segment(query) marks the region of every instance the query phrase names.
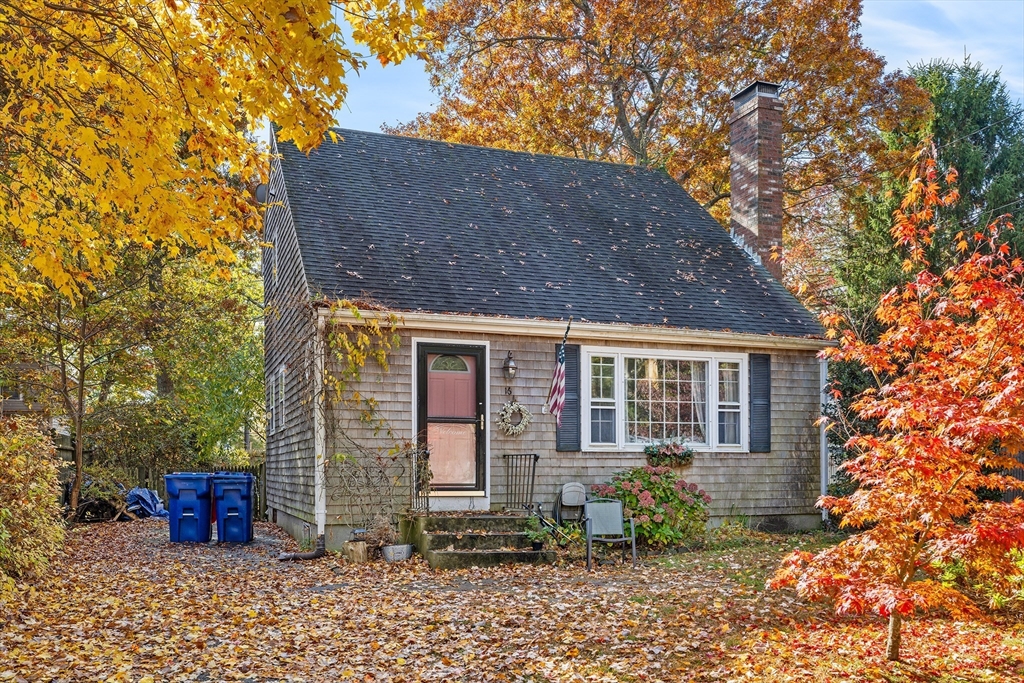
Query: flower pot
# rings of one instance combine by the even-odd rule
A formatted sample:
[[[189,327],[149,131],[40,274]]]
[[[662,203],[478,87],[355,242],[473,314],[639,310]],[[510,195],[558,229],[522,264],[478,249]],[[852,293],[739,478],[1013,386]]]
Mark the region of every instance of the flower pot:
[[[408,544],[402,544],[400,545],[393,545],[383,546],[381,550],[382,555],[386,562],[397,562],[406,560],[411,558],[413,546]]]
[[[543,542],[539,541],[533,541],[532,544],[532,550],[537,551],[539,551],[543,549]]]

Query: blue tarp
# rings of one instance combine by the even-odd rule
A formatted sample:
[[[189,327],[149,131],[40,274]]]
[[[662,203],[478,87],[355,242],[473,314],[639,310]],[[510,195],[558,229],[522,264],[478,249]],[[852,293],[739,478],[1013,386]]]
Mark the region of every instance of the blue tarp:
[[[129,490],[126,500],[127,504],[127,510],[141,518],[152,516],[155,517],[168,517],[169,513],[164,507],[158,495],[155,491],[139,487]]]

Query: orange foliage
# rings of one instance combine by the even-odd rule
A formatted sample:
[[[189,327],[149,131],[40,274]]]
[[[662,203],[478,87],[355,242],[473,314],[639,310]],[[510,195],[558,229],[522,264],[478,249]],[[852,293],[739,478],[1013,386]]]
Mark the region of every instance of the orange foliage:
[[[1011,456],[1024,445],[1024,264],[1009,258],[999,232],[1012,227],[999,220],[974,234],[958,237],[964,260],[938,276],[929,271],[924,251],[933,236],[935,215],[956,202],[955,174],[949,173],[942,184],[934,159],[924,159],[912,174],[908,192],[895,216],[892,237],[910,253],[903,267],[915,277],[883,297],[876,315],[885,328],[877,343],[866,343],[851,329],[840,329],[841,319],[833,314],[824,320],[841,345],[824,353],[830,359],[859,362],[875,376],[878,387],[862,394],[853,406],[862,419],[878,421],[878,433],[854,437],[848,444],[859,455],[843,467],[860,487],[847,498],[822,497],[818,505],[841,518],[841,525],[860,533],[816,555],[792,554],[775,575],[774,586],[794,585],[804,598],[832,600],[838,613],[912,614],[918,609],[941,608],[958,615],[977,609],[964,595],[937,580],[942,564],[955,560],[996,580],[1017,574],[1007,553],[1024,545],[1024,499],[1010,503],[979,500],[979,489],[1004,490],[1018,483],[999,472],[1017,464]]]
[[[899,72],[886,76],[882,58],[861,44],[859,33],[860,3],[840,0],[793,3],[789,0],[711,1],[561,0],[543,3],[510,3],[499,0],[444,0],[427,13],[427,27],[439,41],[428,59],[434,85],[442,99],[438,108],[395,131],[449,141],[662,167],[720,219],[728,215],[730,96],[755,78],[780,83],[786,108],[784,133],[787,199],[814,194],[816,188],[862,184],[879,165],[888,167],[908,161],[902,152],[888,151],[877,131],[915,120],[928,108],[927,96]]]

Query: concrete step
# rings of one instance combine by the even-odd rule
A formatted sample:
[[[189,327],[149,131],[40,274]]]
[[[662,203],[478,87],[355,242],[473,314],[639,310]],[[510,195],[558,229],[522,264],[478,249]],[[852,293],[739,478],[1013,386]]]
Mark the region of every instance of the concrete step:
[[[485,567],[509,564],[530,564],[553,563],[555,559],[555,551],[545,550],[538,551],[528,550],[456,550],[452,551],[436,550],[428,550],[423,554],[432,569],[459,569],[473,567]]]
[[[450,548],[454,550],[499,550],[505,548],[530,548],[531,543],[523,533],[496,532],[490,533],[435,532],[422,534],[422,550],[446,550]]]
[[[522,516],[481,514],[470,516],[449,516],[441,515],[420,516],[415,519],[416,527],[422,532],[432,533],[437,532],[467,533],[492,532],[521,532],[524,528],[526,517]]]

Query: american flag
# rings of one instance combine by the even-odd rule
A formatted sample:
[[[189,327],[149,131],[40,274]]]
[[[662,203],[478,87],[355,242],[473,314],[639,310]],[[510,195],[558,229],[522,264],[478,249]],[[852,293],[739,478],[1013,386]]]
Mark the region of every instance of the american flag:
[[[547,401],[544,407],[544,412],[549,412],[555,416],[557,421],[557,425],[561,426],[561,417],[565,402],[565,341],[558,346],[556,357],[556,364]]]
[[[556,357],[556,364],[547,401],[542,412],[554,414],[558,425],[561,426],[561,418],[565,403],[565,379],[566,375],[565,362],[565,347],[572,321],[571,315],[561,343],[557,348]]]

